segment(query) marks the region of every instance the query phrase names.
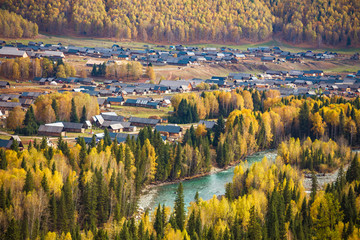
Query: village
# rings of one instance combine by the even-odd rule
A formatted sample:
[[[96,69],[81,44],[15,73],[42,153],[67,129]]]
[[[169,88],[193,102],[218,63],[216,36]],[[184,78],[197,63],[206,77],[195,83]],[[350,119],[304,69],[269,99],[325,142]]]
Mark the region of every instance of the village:
[[[119,143],[124,141],[129,137],[136,138],[139,129],[148,126],[153,128],[160,132],[164,141],[177,141],[191,125],[184,126],[168,123],[167,117],[171,115],[173,110],[171,100],[174,94],[194,92],[199,94],[204,91],[213,91],[218,90],[231,91],[239,87],[247,89],[256,89],[260,91],[270,89],[279,91],[281,96],[298,95],[304,95],[308,97],[339,95],[345,97],[352,97],[360,95],[360,71],[349,74],[334,75],[324,73],[322,69],[310,70],[295,70],[283,71],[267,69],[263,73],[231,72],[225,75],[216,76],[206,79],[196,78],[190,79],[168,80],[162,79],[156,83],[152,81],[129,82],[109,79],[105,77],[98,78],[86,77],[35,77],[30,81],[31,85],[42,87],[42,91],[21,91],[20,87],[8,81],[0,81],[0,89],[18,89],[13,93],[1,93],[0,98],[0,113],[2,127],[6,128],[6,116],[16,107],[20,107],[25,111],[33,104],[39,96],[55,92],[81,92],[97,98],[98,103],[101,114],[94,116],[82,123],[62,122],[47,123],[39,126],[37,136],[56,137],[67,137],[68,133],[83,134],[85,140],[88,144],[92,139],[92,134],[96,135],[96,141],[100,141],[104,136],[103,130],[107,128],[113,141],[115,138]],[[234,64],[250,59],[260,62],[265,65],[269,62],[283,64],[287,62],[300,63],[306,59],[310,59],[314,61],[325,61],[340,57],[334,52],[315,53],[311,51],[295,53],[283,51],[278,47],[265,47],[249,48],[245,51],[223,47],[222,49],[189,47],[180,45],[167,47],[163,46],[157,46],[157,50],[146,48],[142,50],[130,49],[125,49],[116,44],[109,48],[92,48],[68,46],[45,44],[41,42],[30,42],[26,45],[1,41],[0,57],[7,59],[20,57],[27,58],[47,58],[54,61],[63,60],[72,56],[78,56],[91,57],[85,62],[86,67],[133,61],[137,61],[146,66],[150,65],[159,66],[169,65],[186,66],[226,63]],[[145,117],[140,114],[134,114],[126,109],[139,109],[140,112],[148,109],[153,112]],[[202,120],[197,124],[204,124],[208,130],[215,126],[215,121],[206,121]],[[4,147],[11,147],[13,137],[0,143]]]

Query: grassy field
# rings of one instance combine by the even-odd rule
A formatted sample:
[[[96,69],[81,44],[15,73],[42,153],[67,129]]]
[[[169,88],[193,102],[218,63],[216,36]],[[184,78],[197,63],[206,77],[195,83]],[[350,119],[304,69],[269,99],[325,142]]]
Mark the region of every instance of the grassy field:
[[[117,114],[127,117],[133,116],[134,117],[139,117],[148,118],[151,116],[158,116],[162,118],[167,117],[169,111],[173,111],[173,107],[167,107],[169,108],[162,107],[159,109],[154,109],[138,107],[126,106],[113,106],[113,110],[118,113]]]
[[[130,48],[145,49],[144,45],[147,45],[152,48],[157,49],[165,49],[156,47],[158,44],[140,42],[128,41],[118,41],[113,39],[95,38],[83,37],[61,36],[50,35],[44,34],[40,34],[38,37],[30,39],[6,39],[4,40],[13,42],[15,41],[20,42],[26,44],[30,41],[34,41],[38,42],[41,41],[45,43],[56,44],[60,42],[64,45],[71,45],[89,47],[110,47],[114,44],[117,44],[126,48]],[[279,46],[282,50],[289,51],[298,52],[303,51],[312,50],[316,52],[333,51],[343,54],[351,54],[355,52],[359,52],[360,48],[340,48],[328,46],[319,48],[312,46],[292,45],[288,43],[278,40],[274,38],[274,39],[268,41],[257,43],[245,43],[237,45],[227,44],[211,44],[207,43],[193,44],[185,44],[186,46],[207,47],[217,47],[215,48],[227,47],[241,50],[245,50],[250,47],[267,46],[271,47],[275,46]],[[170,45],[167,44],[160,44],[166,46],[167,50]]]

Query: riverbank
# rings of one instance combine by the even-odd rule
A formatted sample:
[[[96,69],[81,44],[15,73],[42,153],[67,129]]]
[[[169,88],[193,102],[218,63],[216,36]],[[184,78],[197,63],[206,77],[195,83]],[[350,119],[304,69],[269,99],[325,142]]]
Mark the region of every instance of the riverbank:
[[[231,163],[225,167],[224,168],[220,168],[212,166],[211,170],[207,172],[194,175],[179,179],[174,180],[170,180],[163,182],[164,181],[159,181],[146,185],[142,190],[142,194],[152,188],[157,187],[173,184],[179,183],[185,181],[191,180],[207,176],[228,170],[228,169],[238,165],[248,158],[260,153],[264,152],[268,152],[277,151],[274,149],[267,149],[269,150],[264,150],[255,152],[250,154],[245,157],[244,157],[238,161]]]
[[[242,162],[248,163],[246,166],[250,166],[255,162],[261,162],[265,155],[269,160],[274,161],[277,155],[276,151],[267,150],[255,153],[246,157],[246,161],[242,160],[233,163],[225,168],[222,169],[214,167],[207,173],[191,177],[191,179],[171,181],[146,186],[143,190],[138,202],[139,209],[143,211],[147,209],[151,211],[157,207],[159,203],[172,208],[176,197],[176,193],[179,182],[183,183],[185,206],[189,206],[190,202],[194,200],[194,196],[198,192],[200,198],[207,200],[211,199],[214,195],[217,196],[225,194],[225,185],[233,180],[235,166]]]
[[[318,173],[316,174],[318,185],[318,190],[324,190],[324,188],[327,184],[332,183],[336,181],[338,176],[339,168],[338,169],[331,173],[320,174]],[[305,189],[307,193],[311,192],[312,182],[312,181],[311,177],[306,177],[304,173],[303,172],[304,177],[303,184]],[[343,167],[344,172],[345,174],[349,166],[349,164],[348,164]]]

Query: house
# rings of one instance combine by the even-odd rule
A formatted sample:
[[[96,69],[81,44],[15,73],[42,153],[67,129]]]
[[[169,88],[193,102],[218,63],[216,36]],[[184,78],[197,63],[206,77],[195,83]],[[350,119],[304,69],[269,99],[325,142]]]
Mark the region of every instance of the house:
[[[176,138],[181,137],[182,129],[180,126],[176,125],[157,125],[155,128],[155,130],[166,136],[171,137],[172,137]]]
[[[2,139],[0,139],[0,148],[3,148],[10,149],[15,140],[17,141],[19,148],[21,151],[24,147],[23,144],[20,138],[18,137],[20,136],[15,135],[13,136],[8,140]]]
[[[52,59],[61,59],[65,58],[65,56],[63,52],[59,51],[43,51],[45,52],[40,54],[42,55],[40,56]]]
[[[23,92],[20,96],[20,98],[30,99],[34,99],[34,100],[38,97],[44,93],[38,92]]]
[[[19,101],[20,102],[22,107],[26,107],[24,108],[30,107],[30,105],[31,105],[36,101],[33,99],[28,99],[20,98]]]
[[[124,128],[121,123],[115,123],[110,125],[106,128],[108,128],[109,132],[116,132],[114,133],[122,132]]]
[[[103,108],[107,103],[106,98],[97,98],[98,103],[99,107],[99,108]]]
[[[58,127],[63,129],[61,130],[67,132],[84,133],[85,130],[84,125],[83,123],[64,122],[63,122],[57,122],[53,123],[45,124],[46,127]]]
[[[200,120],[198,124],[198,125],[202,125],[201,124],[205,125],[206,129],[213,129],[215,127],[216,123],[217,122],[213,121]]]
[[[305,76],[314,76],[312,77],[319,76],[323,76],[324,74],[322,70],[311,70],[307,71],[304,71],[303,74]]]
[[[68,132],[83,133],[85,132],[84,125],[83,123],[64,122],[62,122],[64,126],[64,131]]]
[[[10,83],[6,81],[0,81],[0,88],[10,88]]]
[[[43,136],[58,136],[56,137],[62,136],[66,136],[66,132],[62,129],[65,129],[61,126],[54,126],[44,125],[40,125],[39,129],[38,130],[38,135]]]
[[[14,58],[21,57],[25,58],[29,56],[28,55],[25,51],[21,51],[17,48],[13,47],[4,47],[0,49],[0,58]]]
[[[101,113],[102,118],[106,121],[115,121],[120,122],[124,121],[124,117],[116,114],[115,112],[105,112]]]
[[[91,129],[92,127],[92,125],[90,121],[88,120],[86,120],[84,124],[84,128],[87,129]]]
[[[263,62],[274,62],[275,61],[275,57],[262,57],[261,60]]]
[[[18,106],[21,106],[21,103],[19,102],[0,102],[0,109],[1,111],[5,111],[5,113],[6,115],[8,110],[9,111],[13,109]]]
[[[111,97],[107,98],[107,103],[109,103],[111,105],[122,105],[123,101],[124,103],[124,98],[121,96],[117,96],[119,97]]]
[[[99,127],[102,126],[102,125],[104,122],[105,121],[102,115],[96,115],[92,117],[92,120],[95,125]]]
[[[132,126],[137,126],[142,127],[149,126],[153,127],[157,125],[160,121],[160,119],[154,119],[144,118],[134,117],[130,117],[129,122],[130,122]]]

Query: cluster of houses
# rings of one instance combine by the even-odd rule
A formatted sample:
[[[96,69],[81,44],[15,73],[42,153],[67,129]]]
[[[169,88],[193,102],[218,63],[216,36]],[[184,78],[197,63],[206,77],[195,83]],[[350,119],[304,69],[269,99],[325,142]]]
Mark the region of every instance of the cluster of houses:
[[[312,51],[293,53],[281,50],[279,47],[265,47],[249,48],[245,51],[225,47],[219,48],[209,48],[187,47],[182,45],[170,46],[169,49],[152,49],[145,47],[142,49],[137,49],[123,48],[115,43],[111,48],[97,47],[79,47],[71,45],[64,47],[61,43],[55,44],[45,44],[42,42],[30,42],[26,45],[19,43],[11,43],[7,44],[3,41],[3,45],[0,51],[0,57],[10,58],[19,57],[23,57],[40,58],[45,57],[53,59],[65,58],[66,55],[72,55],[85,56],[97,58],[133,61],[138,61],[144,64],[163,65],[173,65],[184,66],[196,64],[225,62],[228,63],[237,63],[242,60],[255,57],[259,58],[264,62],[285,61],[299,61],[304,58],[319,60],[325,60],[334,58],[338,55],[332,52],[314,53]],[[89,67],[93,64],[101,64],[106,61],[95,61],[87,64]]]
[[[117,136],[117,138],[121,135],[121,139],[117,139],[118,142],[122,142],[126,140],[127,135],[136,136],[135,132],[138,130],[136,129],[148,126],[153,128],[162,134],[164,139],[176,139],[182,136],[183,129],[179,126],[175,125],[161,125],[161,123],[167,122],[160,118],[149,118],[131,117],[127,119],[125,117],[117,115],[115,112],[102,112],[101,114],[93,116],[91,120],[84,123],[60,122],[50,123],[39,126],[38,133],[41,136],[48,136],[57,137],[61,136],[65,137],[67,133],[84,133],[86,129],[92,129],[93,126],[103,129],[108,129],[109,133],[111,133],[111,136]],[[101,134],[95,136],[101,140]]]
[[[36,98],[45,93],[39,92],[24,92],[20,94],[1,94],[0,97],[0,111],[6,115],[9,111],[18,106],[22,107],[23,108],[27,108],[32,104],[33,104],[36,99]]]

